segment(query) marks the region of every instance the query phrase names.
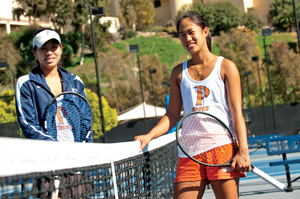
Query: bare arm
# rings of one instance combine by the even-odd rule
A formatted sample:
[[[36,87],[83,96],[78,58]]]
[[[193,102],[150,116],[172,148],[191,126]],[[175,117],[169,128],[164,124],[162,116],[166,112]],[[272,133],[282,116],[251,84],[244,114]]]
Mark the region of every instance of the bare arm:
[[[153,139],[158,137],[166,133],[172,128],[174,127],[179,119],[182,106],[182,102],[180,88],[181,74],[182,68],[182,64],[180,64],[173,68],[171,75],[170,82],[170,97],[169,106],[167,112],[161,119],[159,122],[148,134],[144,135],[137,136],[133,139],[136,141],[140,141],[141,143],[141,150],[143,150],[146,145]]]
[[[237,170],[244,171],[251,171],[251,166],[250,159],[248,149],[247,138],[246,127],[243,115],[242,114],[242,102],[241,91],[240,76],[236,65],[232,62],[226,59],[224,59],[222,63],[221,71],[221,75],[224,81],[226,86],[229,105],[230,110],[233,124],[236,134],[239,145],[239,150],[238,154],[234,159],[231,166]]]

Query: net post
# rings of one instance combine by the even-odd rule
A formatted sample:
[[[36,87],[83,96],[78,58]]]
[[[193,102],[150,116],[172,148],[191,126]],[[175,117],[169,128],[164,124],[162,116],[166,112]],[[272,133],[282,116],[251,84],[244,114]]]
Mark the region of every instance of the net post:
[[[118,192],[116,180],[115,168],[114,163],[113,157],[111,157],[111,162],[112,176],[113,185],[114,189],[115,199],[118,199]]]

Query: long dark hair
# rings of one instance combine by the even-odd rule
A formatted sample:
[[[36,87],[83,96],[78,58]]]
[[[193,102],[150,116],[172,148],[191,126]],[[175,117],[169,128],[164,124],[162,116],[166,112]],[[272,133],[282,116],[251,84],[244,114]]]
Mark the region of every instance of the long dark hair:
[[[49,28],[42,28],[37,30],[36,30],[34,34],[33,33],[33,38],[39,33],[45,30],[49,30],[57,32],[53,29]],[[62,54],[61,57],[61,58],[57,65],[57,66],[62,67],[63,65],[62,64],[62,60],[61,62],[62,58]],[[37,65],[39,68],[40,64],[39,61],[37,59]],[[33,50],[36,50],[37,46],[34,46]],[[58,40],[57,42],[59,43]]]
[[[203,29],[206,27],[208,27],[206,22],[203,16],[198,13],[194,12],[188,12],[186,13],[180,17],[178,21],[176,26],[178,35],[179,33],[179,27],[182,19],[188,18],[189,19],[194,23],[199,26]],[[211,46],[212,40],[210,31],[208,31],[208,34],[206,38],[207,48],[208,46],[209,51],[211,51]]]

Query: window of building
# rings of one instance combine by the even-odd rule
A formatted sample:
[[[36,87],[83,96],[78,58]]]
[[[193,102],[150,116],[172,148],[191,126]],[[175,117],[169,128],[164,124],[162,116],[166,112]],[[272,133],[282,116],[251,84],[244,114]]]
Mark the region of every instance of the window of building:
[[[155,8],[160,7],[161,7],[161,1],[159,0],[154,0],[154,6]]]
[[[15,22],[16,18],[15,8],[12,8],[12,17]]]
[[[254,8],[252,7],[248,7],[247,9],[247,13],[248,12],[254,11]]]

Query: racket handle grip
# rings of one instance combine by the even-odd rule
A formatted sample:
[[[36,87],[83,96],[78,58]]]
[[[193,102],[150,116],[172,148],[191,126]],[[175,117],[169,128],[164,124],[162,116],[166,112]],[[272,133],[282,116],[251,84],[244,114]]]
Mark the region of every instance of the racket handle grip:
[[[90,130],[87,134],[85,140],[81,143],[85,143],[89,136],[90,136],[91,132]]]
[[[256,167],[252,166],[252,172],[258,176],[263,179],[267,182],[271,184],[278,189],[282,191],[285,191],[287,188],[287,186],[280,182],[275,179],[264,172]]]

